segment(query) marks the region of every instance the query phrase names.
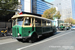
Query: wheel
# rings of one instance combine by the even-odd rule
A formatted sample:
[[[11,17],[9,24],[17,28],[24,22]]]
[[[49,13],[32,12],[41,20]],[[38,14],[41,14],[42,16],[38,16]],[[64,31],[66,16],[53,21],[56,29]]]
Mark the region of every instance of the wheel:
[[[54,28],[53,31],[51,34],[52,35],[54,35],[56,31]]]
[[[30,37],[29,42],[30,43],[34,43],[37,39],[37,34],[34,34]]]

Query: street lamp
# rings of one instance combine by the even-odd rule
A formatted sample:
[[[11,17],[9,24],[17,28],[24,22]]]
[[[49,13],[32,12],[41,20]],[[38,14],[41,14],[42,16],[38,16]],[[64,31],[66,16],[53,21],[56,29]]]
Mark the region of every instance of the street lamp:
[[[21,12],[22,5],[21,4],[21,0],[18,0],[18,4],[15,9],[18,10],[14,13],[17,14],[20,12]]]

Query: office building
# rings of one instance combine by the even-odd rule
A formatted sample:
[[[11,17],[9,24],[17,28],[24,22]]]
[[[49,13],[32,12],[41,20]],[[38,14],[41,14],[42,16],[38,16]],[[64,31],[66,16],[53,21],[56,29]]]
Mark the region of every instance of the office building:
[[[50,7],[54,5],[43,0],[20,0],[22,7],[22,11],[25,12],[37,14],[43,14],[43,12],[47,9],[52,8]]]
[[[67,18],[73,17],[73,13],[72,6],[72,1],[70,0],[56,0],[52,2],[54,5],[54,6],[58,7],[58,11],[60,11],[61,17],[61,18],[59,19],[64,20]]]
[[[71,0],[72,2],[71,1],[72,5],[72,16],[74,20],[75,18],[75,0]]]

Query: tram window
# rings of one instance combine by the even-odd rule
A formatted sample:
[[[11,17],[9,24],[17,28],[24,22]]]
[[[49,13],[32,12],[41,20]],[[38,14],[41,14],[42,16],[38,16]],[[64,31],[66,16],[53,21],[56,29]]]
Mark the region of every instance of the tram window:
[[[41,19],[35,18],[35,26],[41,26]]]
[[[52,25],[51,20],[49,25],[51,26]]]
[[[17,25],[22,25],[23,23],[23,19],[25,18],[21,17],[17,19]]]
[[[28,17],[26,18],[25,19],[24,25],[30,25],[31,18]]]
[[[46,26],[51,26],[51,22],[49,21],[47,21]]]
[[[64,26],[68,26],[68,24],[64,24]]]
[[[42,26],[46,26],[46,21],[44,20],[42,20]]]
[[[52,26],[56,26],[56,22],[54,21],[52,21]]]

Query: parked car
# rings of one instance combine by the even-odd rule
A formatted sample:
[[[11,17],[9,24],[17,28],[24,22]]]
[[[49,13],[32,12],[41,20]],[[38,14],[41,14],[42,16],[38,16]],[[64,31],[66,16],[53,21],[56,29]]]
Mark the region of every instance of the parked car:
[[[71,30],[75,30],[75,25],[71,27]]]

